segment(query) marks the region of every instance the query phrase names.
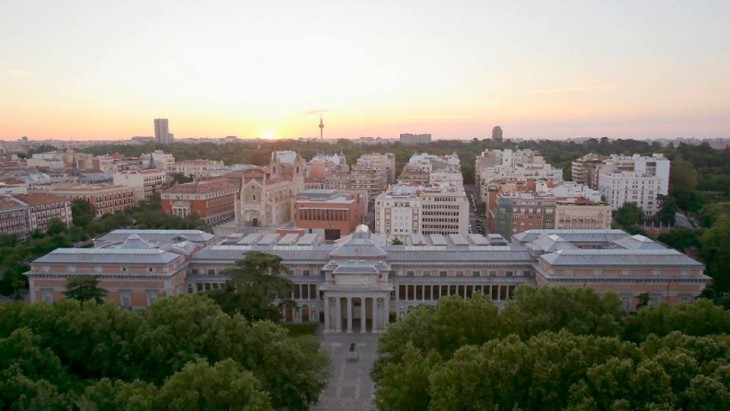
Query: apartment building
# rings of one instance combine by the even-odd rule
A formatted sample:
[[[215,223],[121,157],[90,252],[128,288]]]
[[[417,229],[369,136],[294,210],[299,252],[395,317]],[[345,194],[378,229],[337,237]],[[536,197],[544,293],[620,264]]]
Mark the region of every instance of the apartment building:
[[[49,221],[54,218],[59,220],[67,226],[71,225],[73,221],[71,206],[71,201],[61,196],[48,194],[36,193],[31,194],[17,194],[16,198],[27,205],[29,231],[32,232],[36,230],[43,232],[47,231]]]
[[[162,191],[166,184],[167,180],[167,176],[165,172],[157,169],[144,169],[140,170],[126,171],[113,174],[113,184],[125,186],[133,189],[135,194],[135,200],[138,202],[144,200],[149,200],[154,194]]]
[[[136,204],[134,189],[125,186],[117,185],[77,185],[73,186],[51,188],[51,193],[65,197],[72,201],[78,199],[86,200],[94,207],[97,217],[123,210],[132,207]]]
[[[615,210],[619,208],[628,202],[634,202],[648,215],[652,215],[658,212],[662,206],[659,196],[668,196],[669,184],[670,161],[661,154],[655,154],[650,157],[637,155],[629,156],[621,156],[613,155],[605,161],[599,172],[598,183],[598,188],[607,203]]]
[[[206,180],[176,185],[163,191],[161,195],[161,208],[167,214],[185,217],[196,214],[209,226],[216,225],[234,219],[235,215],[235,200],[238,193],[239,187],[225,179]]]

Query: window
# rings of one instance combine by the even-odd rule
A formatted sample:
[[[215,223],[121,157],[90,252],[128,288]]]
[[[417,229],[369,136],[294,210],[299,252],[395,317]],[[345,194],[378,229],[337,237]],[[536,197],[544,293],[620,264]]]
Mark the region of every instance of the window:
[[[129,291],[121,291],[120,294],[120,306],[124,308],[131,308],[132,304],[131,303],[131,292]]]
[[[442,277],[446,277],[447,275],[447,271],[439,271],[439,276]]]
[[[305,276],[310,276],[310,270],[303,270],[302,274]]]
[[[148,306],[149,306],[155,303],[158,297],[157,291],[147,291],[147,302]],[[209,289],[209,287],[207,287],[205,288]],[[205,284],[207,285],[209,286],[209,284]]]
[[[128,270],[129,269],[125,266],[121,268],[122,273],[123,272],[127,272]]]
[[[431,276],[431,271],[429,270],[424,270],[423,272],[423,276]]]
[[[490,277],[494,277],[497,276],[497,272],[496,270],[492,270],[488,272]]]
[[[464,275],[464,271],[456,271],[456,276],[459,277],[463,277]]]
[[[475,271],[472,272],[472,276],[475,277],[479,277],[480,275],[480,271],[475,270]]]
[[[506,277],[511,277],[513,276],[513,272],[511,271],[506,271]]]
[[[153,267],[148,267],[148,272],[150,273],[154,272],[154,271]]]
[[[415,271],[406,271],[406,276],[411,277],[413,277],[415,275],[414,272]]]
[[[215,275],[216,273],[215,274],[215,269],[209,269],[207,271],[209,276],[210,275]]]
[[[49,303],[53,303],[53,293],[52,289],[44,289],[40,292],[42,292],[42,301],[45,302]]]

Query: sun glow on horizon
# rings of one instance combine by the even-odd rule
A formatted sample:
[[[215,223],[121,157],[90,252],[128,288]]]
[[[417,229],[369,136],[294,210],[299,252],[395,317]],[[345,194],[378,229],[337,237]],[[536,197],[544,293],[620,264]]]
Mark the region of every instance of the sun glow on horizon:
[[[269,140],[274,140],[278,139],[278,135],[277,134],[274,130],[269,129],[265,130],[264,130],[259,133],[260,138],[266,139]]]

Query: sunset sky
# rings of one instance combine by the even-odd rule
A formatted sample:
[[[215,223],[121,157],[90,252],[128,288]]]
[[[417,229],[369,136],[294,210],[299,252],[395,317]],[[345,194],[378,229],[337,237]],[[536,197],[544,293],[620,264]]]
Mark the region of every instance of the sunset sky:
[[[237,136],[318,137],[318,115],[312,111],[324,110],[325,136],[351,138],[363,136],[395,137],[402,132],[431,133],[434,138],[486,138],[497,123],[512,138],[565,138],[585,136],[632,137],[730,137],[730,0],[624,0],[526,1],[458,0],[276,1],[202,1],[0,0],[0,139],[124,139],[137,135],[153,135],[153,118],[166,117],[176,138]]]

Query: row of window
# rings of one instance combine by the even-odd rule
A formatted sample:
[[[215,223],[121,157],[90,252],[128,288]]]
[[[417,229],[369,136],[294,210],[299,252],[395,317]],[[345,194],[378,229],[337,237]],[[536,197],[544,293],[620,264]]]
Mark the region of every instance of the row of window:
[[[516,285],[407,285],[401,284],[398,288],[398,296],[400,301],[435,301],[443,297],[453,295],[457,295],[466,298],[470,297],[474,294],[479,293],[490,296],[492,300],[501,301],[511,299]]]
[[[491,270],[486,271],[480,270],[474,270],[468,271],[462,270],[458,270],[449,275],[449,270],[441,270],[437,271],[427,270],[421,270],[421,276],[426,277],[434,276],[445,277],[451,276],[462,277],[468,276],[475,277],[495,277],[499,276],[512,277],[520,277],[522,276],[529,277],[532,273],[528,270],[509,270],[505,271]],[[406,270],[405,272],[399,271],[396,275],[401,276],[412,277],[416,276],[416,272],[413,270]]]

